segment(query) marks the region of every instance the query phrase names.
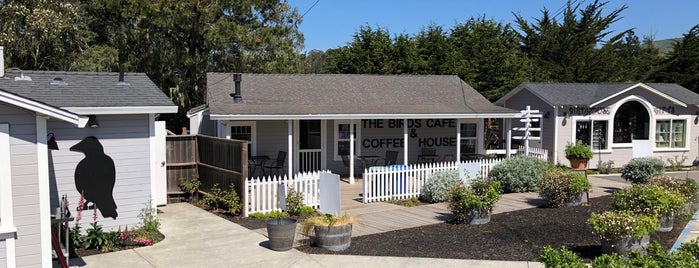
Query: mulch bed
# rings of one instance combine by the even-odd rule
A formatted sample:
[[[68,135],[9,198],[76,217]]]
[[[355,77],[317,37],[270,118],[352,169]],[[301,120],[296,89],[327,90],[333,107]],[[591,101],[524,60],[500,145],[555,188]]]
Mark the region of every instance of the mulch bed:
[[[331,252],[318,247],[304,246],[296,247],[300,251],[313,254],[326,254],[380,256],[414,257],[468,259],[527,261],[538,261],[539,253],[546,244],[557,248],[564,245],[588,261],[601,254],[600,240],[585,223],[592,212],[601,212],[611,209],[611,196],[590,199],[590,206],[555,208],[534,208],[493,215],[490,223],[483,225],[471,225],[443,223],[352,238],[351,246],[347,250],[340,252]],[[673,231],[665,233],[657,232],[651,235],[651,241],[658,241],[666,251],[672,246],[688,221],[676,219]]]

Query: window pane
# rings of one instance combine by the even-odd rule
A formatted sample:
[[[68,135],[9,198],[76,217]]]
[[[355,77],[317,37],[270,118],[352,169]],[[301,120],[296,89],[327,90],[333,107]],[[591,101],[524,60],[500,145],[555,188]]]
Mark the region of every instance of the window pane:
[[[607,121],[593,121],[593,127],[594,129],[592,135],[593,135],[592,140],[592,145],[593,149],[606,149],[607,147],[607,143],[606,139],[607,135]]]
[[[590,124],[592,124],[588,121],[578,121],[576,124],[576,129],[575,140],[578,141],[578,140],[587,145],[590,145],[591,137],[591,129]]]
[[[339,124],[338,127],[338,139],[349,139],[350,137],[350,125],[348,124]],[[356,139],[356,125],[355,127],[355,131],[354,133]]]
[[[673,130],[673,145],[671,145],[675,148],[680,148],[685,147],[685,121],[674,121],[672,122]]]
[[[671,135],[670,120],[660,120],[656,121],[656,147],[659,148],[666,148],[670,147]]]
[[[251,141],[251,133],[252,131],[251,126],[232,126],[231,129],[231,139],[233,139]]]
[[[477,130],[477,124],[473,123],[468,123],[466,124],[461,124],[461,128],[460,129],[462,138],[465,137],[469,137],[474,138],[472,137],[477,137],[477,133],[476,128]]]
[[[461,153],[464,154],[472,154],[476,153],[476,139],[462,139],[461,144]]]

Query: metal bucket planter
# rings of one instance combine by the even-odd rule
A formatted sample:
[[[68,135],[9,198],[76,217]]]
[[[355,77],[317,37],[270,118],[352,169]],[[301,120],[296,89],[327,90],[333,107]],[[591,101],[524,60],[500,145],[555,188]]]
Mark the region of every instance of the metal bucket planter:
[[[280,218],[278,219],[272,219],[267,221],[267,230],[269,239],[269,243],[270,249],[277,251],[286,251],[291,249],[293,244],[294,239],[296,230],[297,220],[289,218]]]
[[[673,229],[674,221],[674,216],[666,216],[661,215],[659,218],[660,225],[659,232],[669,232]]]
[[[470,220],[471,219],[468,224],[476,225],[485,224],[490,222],[491,218],[491,210],[483,210],[473,209],[469,211]]]
[[[642,252],[640,253],[644,254],[649,244],[650,239],[650,235],[646,235],[639,239],[634,237],[627,237],[619,239],[614,240],[604,239],[601,240],[602,250],[603,253],[606,254],[616,253],[622,256],[628,256],[628,252],[632,250]]]
[[[572,194],[567,197],[565,205],[568,207],[575,206],[580,206],[582,201],[583,193],[581,192],[579,193]]]
[[[332,251],[342,251],[350,247],[351,242],[352,224],[345,224],[347,225],[331,226],[314,226],[315,238],[316,245],[322,248]]]

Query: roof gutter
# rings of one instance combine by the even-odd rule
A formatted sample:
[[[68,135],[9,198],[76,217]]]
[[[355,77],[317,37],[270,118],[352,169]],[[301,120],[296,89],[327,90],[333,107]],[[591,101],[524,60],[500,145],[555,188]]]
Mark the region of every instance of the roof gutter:
[[[88,120],[88,116],[82,116],[60,108],[55,107],[39,102],[18,96],[11,93],[0,90],[0,101],[25,109],[54,118],[76,125],[81,128],[84,128]]]
[[[263,115],[265,114],[258,115],[210,114],[211,120],[316,120],[323,119],[328,120],[351,119],[452,119],[495,118],[519,118],[520,112],[513,112],[511,113],[484,113],[462,114],[311,114],[299,115],[295,114],[271,115]]]

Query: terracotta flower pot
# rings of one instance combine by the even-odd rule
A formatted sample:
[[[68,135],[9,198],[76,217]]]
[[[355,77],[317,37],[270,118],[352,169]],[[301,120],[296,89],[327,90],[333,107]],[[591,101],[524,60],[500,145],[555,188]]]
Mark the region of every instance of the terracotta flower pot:
[[[569,159],[572,168],[576,170],[587,170],[588,168],[588,159]]]

